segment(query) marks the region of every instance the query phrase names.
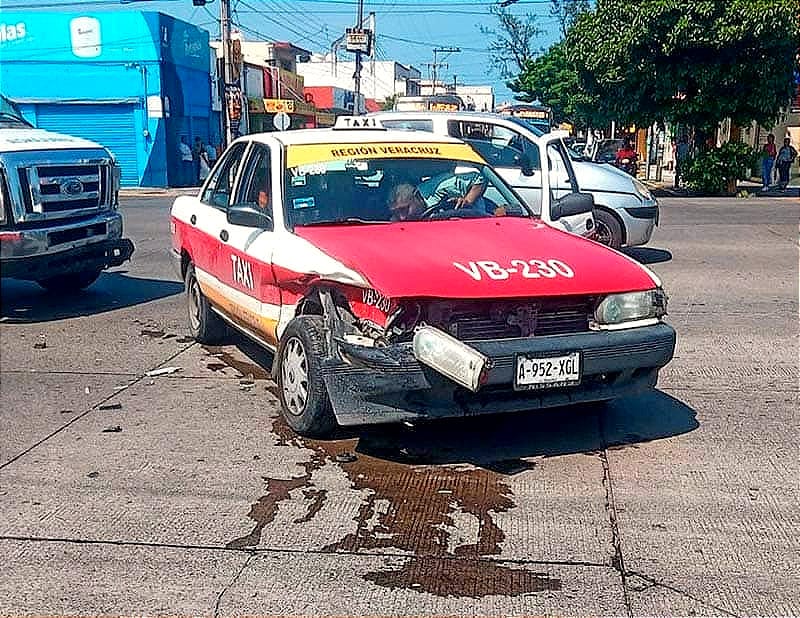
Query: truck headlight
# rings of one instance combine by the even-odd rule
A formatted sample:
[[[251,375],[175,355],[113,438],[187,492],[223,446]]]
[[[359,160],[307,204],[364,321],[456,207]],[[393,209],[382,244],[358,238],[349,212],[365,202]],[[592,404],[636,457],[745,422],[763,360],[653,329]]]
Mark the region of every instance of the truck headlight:
[[[110,168],[111,176],[111,207],[116,209],[119,204],[119,191],[121,183],[121,168],[117,163],[113,163]]]
[[[667,303],[667,297],[662,289],[657,288],[652,290],[609,295],[600,302],[594,312],[596,328],[604,329],[633,326],[635,322],[657,320],[666,315]]]
[[[418,360],[472,391],[476,393],[485,377],[484,371],[488,369],[489,359],[476,350],[444,332],[431,326],[420,326],[415,331],[413,339],[413,349],[414,355]]]

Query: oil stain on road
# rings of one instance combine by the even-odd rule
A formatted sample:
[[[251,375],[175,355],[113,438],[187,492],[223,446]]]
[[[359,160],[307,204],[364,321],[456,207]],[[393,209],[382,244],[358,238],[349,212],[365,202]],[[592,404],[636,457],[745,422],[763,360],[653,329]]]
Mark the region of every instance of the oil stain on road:
[[[513,495],[502,471],[506,462],[494,469],[463,465],[459,466],[412,463],[363,454],[353,457],[358,441],[354,439],[319,441],[299,438],[279,416],[272,424],[277,446],[295,446],[311,450],[311,460],[301,464],[304,473],[289,479],[264,478],[266,493],[251,506],[248,516],[256,524],[249,534],[229,542],[227,547],[239,549],[258,546],[263,531],[276,517],[281,503],[292,499],[291,493],[301,490],[307,504],[306,514],[294,523],[310,521],[323,506],[327,498],[327,490],[315,486],[311,476],[327,463],[338,465],[347,474],[352,487],[367,496],[359,509],[355,530],[324,547],[322,551],[357,553],[361,551],[401,553],[402,566],[366,573],[366,579],[386,588],[400,588],[442,596],[479,597],[490,595],[515,595],[561,589],[561,581],[546,574],[504,566],[498,558],[505,535],[494,520],[493,514],[506,512],[514,507]]]

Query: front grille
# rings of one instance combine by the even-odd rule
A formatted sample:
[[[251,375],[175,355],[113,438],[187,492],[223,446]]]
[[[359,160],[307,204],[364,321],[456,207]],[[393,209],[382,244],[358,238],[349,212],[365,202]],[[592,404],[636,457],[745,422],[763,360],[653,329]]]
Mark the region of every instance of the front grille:
[[[108,188],[110,173],[107,165],[73,165],[34,165],[18,169],[20,184],[24,198],[26,212],[57,216],[70,216],[88,210],[94,210],[109,204],[110,194]]]
[[[430,301],[422,309],[422,318],[426,323],[446,331],[461,341],[556,335],[585,332],[589,331],[589,322],[594,306],[594,299],[590,297],[565,297],[559,298],[494,300],[486,301]]]

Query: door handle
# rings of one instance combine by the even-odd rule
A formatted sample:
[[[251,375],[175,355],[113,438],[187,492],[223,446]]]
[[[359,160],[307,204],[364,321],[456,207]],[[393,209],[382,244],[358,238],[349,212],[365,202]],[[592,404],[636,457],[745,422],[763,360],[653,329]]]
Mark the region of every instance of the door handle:
[[[195,214],[192,214],[190,218],[190,223],[193,225],[195,225],[197,220],[197,218]]]
[[[220,239],[224,242],[227,242],[229,238],[229,235],[227,230],[223,229],[224,230],[221,230],[219,235]]]

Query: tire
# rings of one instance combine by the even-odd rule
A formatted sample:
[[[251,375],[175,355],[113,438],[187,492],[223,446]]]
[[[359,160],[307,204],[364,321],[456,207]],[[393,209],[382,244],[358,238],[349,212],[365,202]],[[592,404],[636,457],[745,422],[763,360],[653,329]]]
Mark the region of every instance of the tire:
[[[227,326],[224,322],[212,309],[209,302],[202,293],[192,264],[188,264],[185,278],[185,290],[187,298],[188,318],[190,335],[198,342],[204,344],[212,344],[221,341],[227,333]]]
[[[75,273],[70,273],[55,277],[38,280],[37,283],[49,292],[60,293],[72,293],[84,290],[96,281],[103,269],[99,268]]]
[[[277,363],[277,381],[283,416],[292,429],[302,436],[323,438],[331,435],[337,426],[331,403],[322,377],[321,366],[322,359],[327,356],[327,345],[325,339],[322,318],[318,316],[302,316],[294,319],[288,324],[280,342],[275,362]]]
[[[615,249],[619,249],[622,245],[622,228],[618,220],[610,212],[597,208],[594,212],[597,240],[602,243]]]

